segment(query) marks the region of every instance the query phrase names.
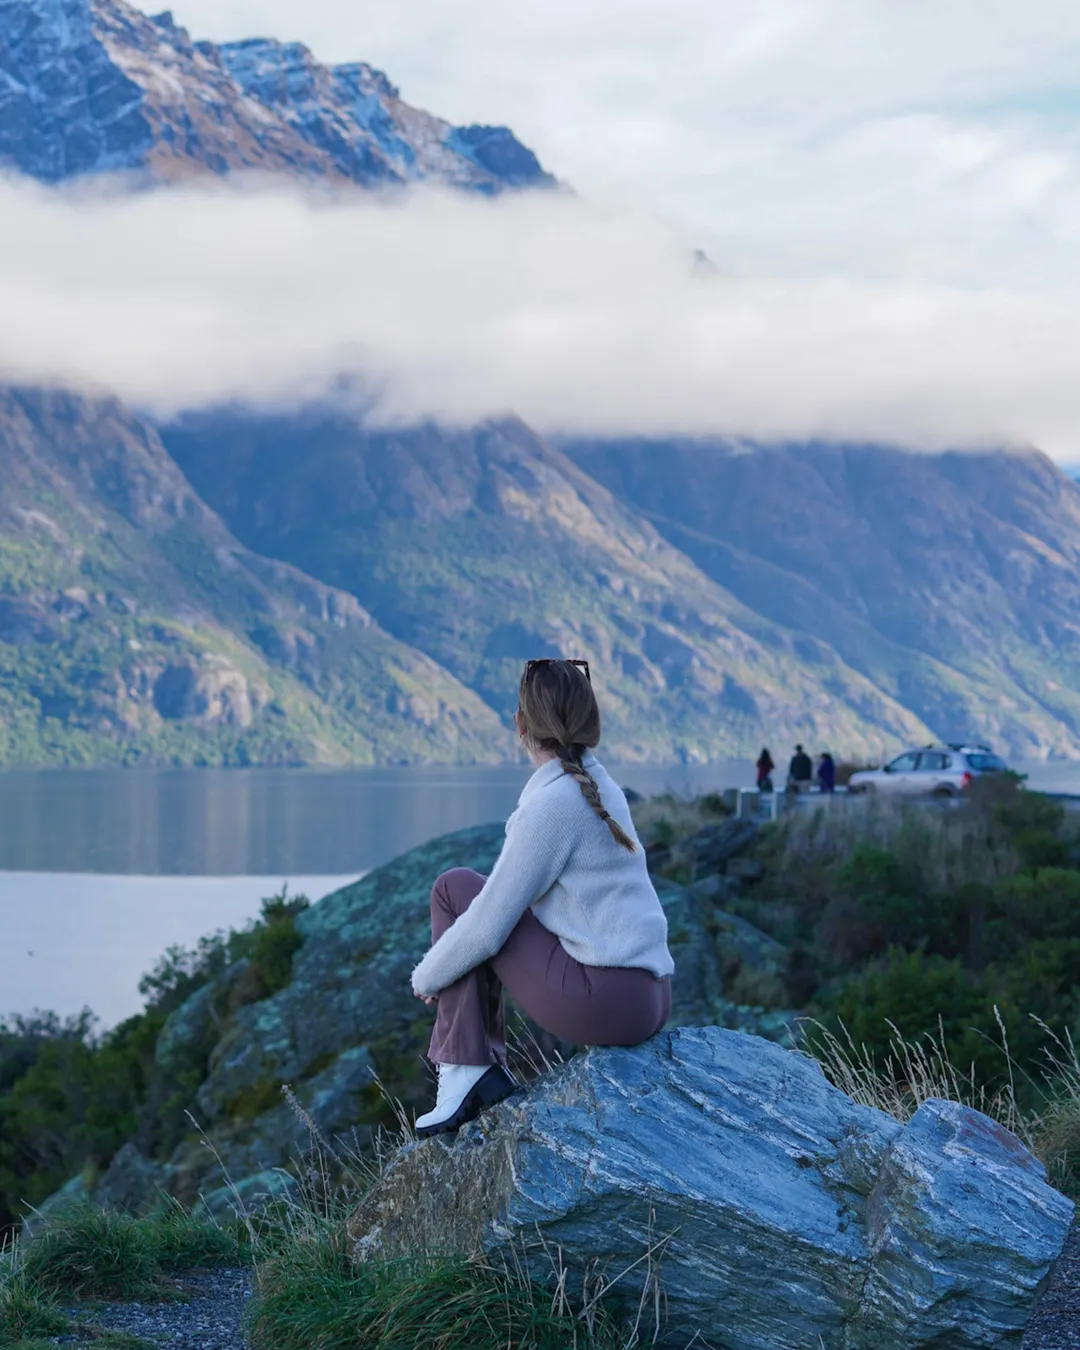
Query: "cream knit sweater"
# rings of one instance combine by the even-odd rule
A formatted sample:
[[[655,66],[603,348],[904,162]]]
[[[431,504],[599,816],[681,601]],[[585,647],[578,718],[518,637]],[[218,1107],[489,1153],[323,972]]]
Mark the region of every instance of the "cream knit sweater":
[[[621,847],[585,800],[577,783],[556,760],[542,765],[527,782],[516,809],[507,822],[505,843],[484,888],[412,972],[412,986],[417,995],[435,995],[499,952],[524,912],[531,907],[540,923],[557,937],[567,952],[585,966],[645,968],[660,978],[672,974],[675,965],[668,949],[666,917],[650,879],[641,843],[633,854]],[[583,761],[597,783],[605,807],[633,839],[638,841],[624,794],[590,753]]]

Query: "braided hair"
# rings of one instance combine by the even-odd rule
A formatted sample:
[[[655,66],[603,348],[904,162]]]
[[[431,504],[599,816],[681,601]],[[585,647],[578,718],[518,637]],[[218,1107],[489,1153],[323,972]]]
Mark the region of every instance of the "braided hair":
[[[584,752],[599,743],[601,726],[599,708],[590,683],[577,667],[565,661],[552,660],[527,666],[519,687],[519,706],[523,724],[523,738],[529,748],[548,751],[557,755],[566,774],[574,778],[591,809],[607,826],[614,840],[630,853],[636,851],[636,843],[605,807],[597,784],[583,763]]]

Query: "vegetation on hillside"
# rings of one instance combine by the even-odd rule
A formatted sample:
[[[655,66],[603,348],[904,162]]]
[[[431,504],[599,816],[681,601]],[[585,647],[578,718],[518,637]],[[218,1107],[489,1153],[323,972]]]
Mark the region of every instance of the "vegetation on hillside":
[[[172,946],[139,984],[146,1001],[144,1011],[102,1034],[89,1011],[67,1019],[46,1013],[0,1019],[0,1232],[81,1172],[92,1179],[130,1138],[148,1155],[166,1157],[190,1128],[186,1114],[205,1075],[211,1044],[196,1047],[165,1069],[155,1057],[158,1038],[170,1014],[229,968],[235,970],[220,1017],[269,996],[289,981],[293,955],[301,943],[294,919],[310,904],[305,896],[289,896],[285,891],[264,901],[260,919],[247,927],[202,938],[194,949]]]
[[[786,969],[753,985],[761,999],[808,1013],[806,1047],[821,1057],[844,1086],[877,1084],[888,1110],[918,1104],[920,1082],[993,1111],[1058,1166],[1061,1184],[1076,1185],[1068,1172],[1070,1118],[1080,1147],[1080,1081],[1072,1042],[1080,1036],[1080,836],[1059,802],[1022,789],[1017,778],[983,779],[955,810],[881,798],[864,798],[791,813],[763,830],[755,853],[763,873],[759,882],[727,901],[729,909],[779,940],[787,950]]]
[[[175,1278],[196,1270],[244,1265],[252,1258],[248,1231],[241,1225],[223,1226],[165,1199],[154,1213],[138,1217],[85,1204],[74,1206],[37,1227],[33,1234],[9,1243],[0,1257],[0,1344],[13,1350],[38,1350],[63,1335],[67,1344],[86,1344],[110,1350],[150,1350],[150,1342],[88,1322],[84,1313],[97,1310],[101,1302],[166,1301],[183,1297]]]
[[[382,632],[351,596],[244,549],[196,495],[151,429],[117,403],[0,387],[0,766],[141,763],[242,766],[267,763],[482,762],[499,758],[501,726],[490,708],[422,653]]]

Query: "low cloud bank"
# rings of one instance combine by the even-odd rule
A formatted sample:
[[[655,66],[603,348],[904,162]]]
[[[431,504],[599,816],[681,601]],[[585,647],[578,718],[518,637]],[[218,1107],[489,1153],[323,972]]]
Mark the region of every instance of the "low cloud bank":
[[[536,194],[487,201],[425,190],[402,197],[312,198],[257,182],[238,189],[173,189],[141,195],[60,193],[20,181],[0,182],[0,379],[101,387],[162,416],[228,399],[289,403],[320,394],[344,375],[362,376],[384,419],[468,422],[512,411],[542,430],[605,434],[731,434],[763,438],[828,436],[926,445],[1034,442],[1061,459],[1080,459],[1080,299],[1073,286],[1060,291],[964,289],[912,282],[736,277],[694,269],[691,241],[646,216],[597,210],[568,195]]]

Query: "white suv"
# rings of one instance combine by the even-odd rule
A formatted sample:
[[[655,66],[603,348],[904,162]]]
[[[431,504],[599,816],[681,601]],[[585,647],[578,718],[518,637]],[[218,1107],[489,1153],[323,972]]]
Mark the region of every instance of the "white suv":
[[[1008,771],[1007,765],[985,745],[971,744],[944,744],[909,750],[880,769],[857,772],[851,776],[848,788],[850,793],[886,792],[894,794],[956,797],[978,776]]]

